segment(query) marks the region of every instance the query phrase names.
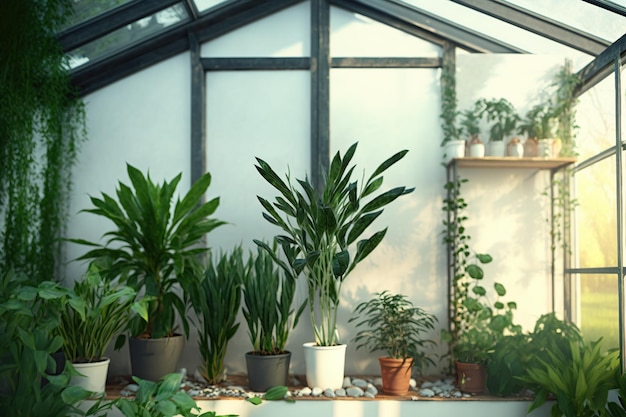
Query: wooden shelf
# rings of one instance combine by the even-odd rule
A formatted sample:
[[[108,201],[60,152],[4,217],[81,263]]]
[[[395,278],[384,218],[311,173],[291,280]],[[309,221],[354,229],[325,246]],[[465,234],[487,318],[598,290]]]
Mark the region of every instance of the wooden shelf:
[[[544,170],[557,170],[563,168],[576,162],[576,158],[571,157],[563,158],[545,158],[537,157],[527,158],[505,157],[490,157],[472,157],[454,158],[448,163],[448,167],[455,165],[459,168],[518,168]]]

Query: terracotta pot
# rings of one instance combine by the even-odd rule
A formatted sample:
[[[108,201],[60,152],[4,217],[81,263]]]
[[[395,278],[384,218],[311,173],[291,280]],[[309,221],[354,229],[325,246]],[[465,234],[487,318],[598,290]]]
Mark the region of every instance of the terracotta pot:
[[[528,137],[524,144],[524,157],[537,157],[538,147],[537,139],[533,137]]]
[[[398,359],[386,357],[380,357],[379,360],[381,370],[382,384],[383,385],[382,390],[384,394],[393,395],[406,395],[409,391],[411,375],[413,366],[413,359]]]
[[[466,363],[455,361],[457,380],[457,385],[462,392],[474,394],[479,394],[485,392],[486,380],[486,368],[484,364]]]

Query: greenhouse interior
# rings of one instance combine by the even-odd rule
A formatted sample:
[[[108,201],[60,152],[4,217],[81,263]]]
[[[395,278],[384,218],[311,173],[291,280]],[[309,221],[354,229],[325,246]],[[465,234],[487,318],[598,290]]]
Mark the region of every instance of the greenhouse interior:
[[[346,416],[626,416],[624,270],[623,100],[626,90],[621,81],[626,50],[626,1],[620,0],[12,0],[0,2],[0,407],[11,416]]]

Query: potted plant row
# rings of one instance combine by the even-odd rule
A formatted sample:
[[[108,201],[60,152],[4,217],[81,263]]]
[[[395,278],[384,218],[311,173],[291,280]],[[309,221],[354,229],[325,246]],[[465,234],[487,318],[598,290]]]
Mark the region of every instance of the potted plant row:
[[[423,333],[433,330],[437,320],[435,316],[414,305],[405,295],[395,294],[384,291],[379,293],[375,297],[356,306],[354,316],[348,322],[356,322],[356,328],[360,328],[353,340],[357,344],[356,349],[364,347],[371,352],[384,351],[386,356],[378,357],[381,371],[383,393],[391,395],[404,395],[408,393],[413,369],[422,370],[429,364],[436,365],[425,349],[434,347],[436,343],[432,340],[424,338]]]
[[[406,150],[397,153],[383,162],[362,185],[351,177],[356,166],[350,164],[358,146],[355,142],[342,156],[339,151],[333,157],[322,188],[316,190],[308,177],[293,182],[288,173],[284,181],[267,162],[258,157],[256,168],[261,175],[279,194],[272,202],[262,197],[257,197],[264,209],[263,217],[283,232],[276,237],[286,260],[272,255],[281,267],[294,277],[304,274],[307,283],[309,312],[315,340],[304,344],[307,385],[312,387],[329,388],[340,388],[343,382],[346,345],[339,340],[337,332],[337,314],[343,282],[360,262],[364,260],[382,241],[386,233],[386,228],[376,232],[365,238],[361,238],[371,224],[380,216],[385,206],[413,190],[402,186],[378,193],[383,181],[382,173],[406,156]]]
[[[93,208],[82,210],[109,220],[115,226],[104,235],[107,239],[105,244],[75,238],[71,241],[93,248],[78,259],[100,262],[107,266],[100,271],[104,278],[111,281],[115,280],[134,289],[140,296],[147,309],[141,314],[134,314],[128,324],[132,374],[143,379],[158,380],[161,376],[175,371],[189,327],[186,313],[188,305],[186,288],[190,286],[201,272],[201,262],[199,257],[209,249],[200,244],[205,235],[225,223],[211,217],[219,205],[219,198],[214,198],[206,202],[201,202],[211,182],[211,175],[207,172],[197,180],[183,198],[173,201],[182,173],[161,184],[154,183],[150,177],[128,163],[127,173],[131,182],[130,186],[120,181],[116,192],[117,200],[105,193],[99,198],[90,197]],[[126,336],[122,333],[115,344],[118,349],[125,343]],[[183,325],[182,333],[177,328],[177,320]]]

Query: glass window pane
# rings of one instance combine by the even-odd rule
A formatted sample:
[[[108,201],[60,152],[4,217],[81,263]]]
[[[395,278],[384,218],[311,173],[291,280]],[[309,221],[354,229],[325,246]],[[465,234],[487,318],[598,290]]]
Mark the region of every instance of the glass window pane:
[[[581,330],[584,336],[588,340],[596,340],[603,336],[602,347],[605,349],[619,347],[618,300],[618,283],[616,275],[583,275],[578,277],[579,292],[580,296],[579,315],[579,321]]]
[[[66,28],[73,26],[95,17],[118,7],[131,1],[132,0],[73,0],[73,14],[67,21]]]
[[[207,11],[209,9],[215,6],[225,2],[227,0],[194,0],[194,2],[198,10],[201,12]]]
[[[576,210],[577,227],[578,266],[584,268],[617,266],[616,199],[616,187],[615,158],[611,157],[579,172],[576,177],[576,198],[579,204]]]
[[[611,75],[583,94],[579,99],[576,109],[576,121],[579,127],[576,133],[576,139],[577,149],[579,156],[579,161],[583,161],[615,145],[615,77]]]
[[[190,19],[184,7],[180,4],[175,5],[139,20],[127,26],[114,31],[94,41],[80,47],[74,50],[69,53],[70,61],[70,68],[74,68],[135,43],[144,40],[168,27]]]

